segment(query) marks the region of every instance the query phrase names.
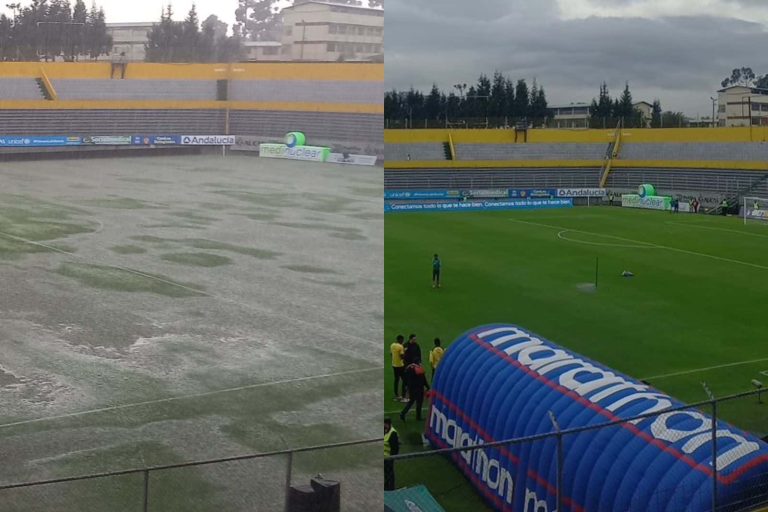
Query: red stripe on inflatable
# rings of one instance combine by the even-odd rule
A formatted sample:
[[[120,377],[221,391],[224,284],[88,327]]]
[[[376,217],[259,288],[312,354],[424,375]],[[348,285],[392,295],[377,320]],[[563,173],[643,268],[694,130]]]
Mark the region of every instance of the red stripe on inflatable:
[[[486,350],[501,358],[530,376],[564,395],[568,396],[582,405],[594,411],[612,421],[618,421],[622,419],[609,411],[579,395],[573,391],[550,380],[544,376],[530,369],[502,351],[479,338],[474,334],[470,334],[468,338]],[[631,423],[621,423],[619,426],[640,437],[648,443],[655,446],[684,462],[694,469],[711,477],[714,473],[709,466],[702,463],[698,463],[690,457],[680,452],[675,448],[659,440],[654,438]],[[724,484],[728,484],[745,471],[741,467],[726,476],[718,474],[718,481]],[[762,456],[750,462],[750,468],[758,463],[754,461],[768,460],[768,456]]]
[[[488,443],[497,441],[481,427],[477,424],[458,406],[434,389],[431,391],[432,396],[444,404],[472,428]],[[532,469],[528,469],[528,476],[541,485],[545,487],[548,493],[556,496],[558,490],[548,480],[542,477]],[[502,453],[512,463],[516,465],[520,464],[520,458],[511,453],[505,446],[497,446],[489,449],[495,449]],[[570,498],[564,496],[563,499],[564,504],[568,505],[575,512],[585,512],[585,509]],[[427,436],[442,447],[451,447],[434,435],[428,427],[429,419],[427,421]],[[458,459],[464,466],[468,466],[474,477],[474,473],[464,459],[459,456]],[[431,408],[434,407],[434,402],[430,408],[428,418],[431,417]]]

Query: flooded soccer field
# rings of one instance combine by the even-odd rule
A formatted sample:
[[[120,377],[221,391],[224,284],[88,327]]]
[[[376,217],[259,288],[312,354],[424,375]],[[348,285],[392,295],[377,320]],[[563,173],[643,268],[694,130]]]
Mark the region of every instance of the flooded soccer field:
[[[369,438],[379,435],[383,382],[380,342],[383,322],[383,241],[382,170],[378,168],[270,160],[241,156],[180,156],[3,163],[0,169],[0,451],[3,455],[2,484],[64,477]],[[169,471],[153,478],[150,510],[272,510],[282,508],[287,472],[285,456]],[[141,476],[129,476],[0,492],[1,510],[141,510]],[[295,484],[317,473],[342,482],[343,509],[381,508],[380,446],[367,446],[295,456],[292,470]]]

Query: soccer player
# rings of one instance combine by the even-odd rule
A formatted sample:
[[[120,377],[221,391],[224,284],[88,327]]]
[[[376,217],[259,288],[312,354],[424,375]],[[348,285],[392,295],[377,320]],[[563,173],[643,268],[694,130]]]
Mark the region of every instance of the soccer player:
[[[403,344],[404,336],[401,334],[396,336],[396,341],[392,343],[390,347],[391,355],[391,360],[394,376],[394,400],[397,401],[405,398],[405,382],[403,374],[404,368],[404,362],[403,358],[405,350]],[[398,395],[398,386],[402,380],[402,393]]]
[[[444,354],[444,350],[441,346],[441,340],[438,338],[434,338],[434,347],[429,353],[429,357],[430,363],[432,370],[431,381],[433,381],[436,369],[438,365]]]
[[[434,254],[434,257],[432,263],[432,287],[435,288],[435,287],[440,288],[440,282],[441,262],[438,256],[438,254]]]

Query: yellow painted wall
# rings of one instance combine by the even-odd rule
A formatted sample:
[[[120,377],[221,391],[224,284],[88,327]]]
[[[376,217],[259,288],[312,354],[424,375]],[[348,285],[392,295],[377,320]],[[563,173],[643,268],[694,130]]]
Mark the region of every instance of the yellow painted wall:
[[[681,129],[677,128],[659,129],[627,129],[621,131],[622,144],[643,143],[713,143],[768,142],[768,127],[743,128],[699,128]],[[469,143],[482,144],[480,143],[497,144],[514,143],[514,130],[457,130],[435,129],[433,130],[385,130],[384,137],[385,143],[396,144],[421,143],[437,143],[448,142],[449,131],[455,144]],[[528,131],[528,143],[608,143],[614,139],[614,130],[583,130],[537,129]],[[518,134],[518,143],[523,138]]]
[[[349,104],[289,102],[193,101],[161,101],[143,100],[121,101],[71,100],[50,101],[38,100],[21,100],[17,101],[0,101],[0,110],[24,110],[28,109],[39,110],[136,110],[222,110],[228,108],[232,110],[266,110],[312,112],[325,112],[367,114],[383,114],[383,105],[369,104]]]
[[[621,132],[622,145],[649,143],[731,143],[768,142],[768,127],[738,128],[645,129],[626,129]],[[479,144],[511,144],[515,143],[513,130],[384,130],[384,143],[395,144],[424,143],[439,143],[448,142],[448,132],[454,144],[470,143]],[[441,161],[385,161],[385,167],[394,169],[423,168],[460,168],[469,169],[492,168],[543,168],[602,167],[602,161],[573,160],[535,161],[465,161],[461,160]],[[612,168],[676,168],[768,170],[768,162],[698,161],[630,161],[617,159],[612,162]],[[528,143],[610,143],[616,133],[612,130],[574,130],[539,129],[528,131]],[[461,148],[456,148],[460,158]]]
[[[224,79],[230,77],[234,80],[290,80],[339,81],[363,81],[382,82],[384,77],[384,65],[380,63],[287,63],[226,63],[192,64],[129,63],[127,67],[126,79],[156,79],[207,80]],[[30,62],[2,62],[0,66],[0,77],[24,77],[35,78],[40,77],[42,67],[50,79],[109,79],[112,65],[108,62],[79,62],[75,63],[55,62],[48,63]]]
[[[509,169],[518,168],[601,168],[602,161],[580,160],[564,160],[504,161],[497,160],[487,161],[450,161],[446,160],[432,161],[385,161],[384,168],[391,169],[478,169],[503,168]],[[612,165],[612,169],[621,168],[682,169],[728,169],[751,170],[768,172],[768,162],[701,161],[623,161],[615,160]]]

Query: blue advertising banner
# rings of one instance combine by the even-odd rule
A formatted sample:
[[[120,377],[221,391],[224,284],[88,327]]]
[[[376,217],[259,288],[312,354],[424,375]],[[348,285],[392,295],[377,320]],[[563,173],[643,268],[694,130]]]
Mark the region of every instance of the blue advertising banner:
[[[132,143],[135,145],[181,145],[181,135],[134,135]]]
[[[538,198],[551,198],[564,197],[558,194],[558,189],[550,189],[481,189],[459,190],[386,190],[384,194],[385,199],[411,200],[434,199],[469,198],[479,199],[490,198],[511,198],[515,199]]]
[[[79,137],[57,136],[0,136],[0,147],[41,147],[62,146],[81,145],[83,140]]]
[[[497,200],[475,201],[449,202],[419,203],[385,203],[384,208],[385,213],[396,212],[412,212],[449,211],[483,211],[527,209],[564,208],[573,207],[573,200],[569,198],[567,199],[516,200]]]
[[[554,198],[558,197],[557,189],[508,189],[508,197],[513,198]]]
[[[768,221],[768,210],[752,208],[748,208],[746,212],[746,218],[755,220]]]
[[[451,198],[455,199],[460,197],[460,191],[456,190],[385,190],[384,195],[384,199],[414,200],[429,199],[442,199]]]

